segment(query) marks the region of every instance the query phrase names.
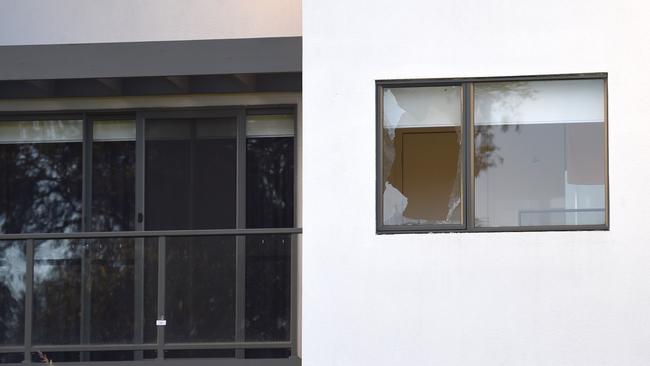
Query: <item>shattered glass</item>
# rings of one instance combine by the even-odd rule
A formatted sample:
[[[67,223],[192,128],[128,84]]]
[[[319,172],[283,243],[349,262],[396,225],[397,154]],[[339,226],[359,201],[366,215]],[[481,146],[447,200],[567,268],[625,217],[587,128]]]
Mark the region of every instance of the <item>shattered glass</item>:
[[[383,172],[383,224],[388,225],[447,225],[462,224],[462,133],[461,129],[462,113],[461,86],[442,86],[440,87],[396,87],[384,89],[383,104],[382,156]]]

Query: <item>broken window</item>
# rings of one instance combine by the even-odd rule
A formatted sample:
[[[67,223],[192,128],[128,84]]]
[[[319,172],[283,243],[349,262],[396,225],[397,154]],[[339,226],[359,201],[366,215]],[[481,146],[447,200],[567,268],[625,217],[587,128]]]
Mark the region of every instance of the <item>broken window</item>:
[[[382,133],[383,147],[383,187],[383,223],[387,225],[437,225],[462,224],[461,185],[462,175],[461,86],[445,86],[443,87],[405,87],[385,88],[383,97],[384,113]]]
[[[458,230],[583,228],[590,229],[607,228],[606,76],[592,77],[546,78],[461,80],[455,83],[413,81],[379,82],[380,117],[378,184],[378,231],[415,231]]]

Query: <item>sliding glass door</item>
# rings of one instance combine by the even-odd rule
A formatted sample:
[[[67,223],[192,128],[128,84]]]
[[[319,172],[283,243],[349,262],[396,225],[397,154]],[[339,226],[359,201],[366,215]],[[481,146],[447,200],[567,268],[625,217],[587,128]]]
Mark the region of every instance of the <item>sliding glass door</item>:
[[[268,110],[253,110],[246,114],[239,111],[192,111],[149,113],[140,115],[141,129],[144,135],[142,180],[144,188],[141,206],[144,210],[142,227],[146,230],[183,230],[277,228],[293,227],[295,223],[295,119],[292,113],[272,113]],[[251,235],[246,237],[177,237],[168,239],[166,248],[165,342],[289,341],[290,335],[291,235]],[[246,350],[249,355],[264,357],[288,355],[288,350],[262,350]],[[203,351],[187,351],[184,356],[203,356]],[[234,355],[244,355],[240,350],[232,350]]]
[[[230,111],[154,113],[143,116],[144,130],[144,229],[149,230],[177,230],[234,229],[238,227],[237,143],[238,115]],[[237,245],[235,237],[204,237],[177,237],[168,239],[166,253],[167,275],[165,307],[166,323],[165,336],[166,342],[203,342],[236,341],[236,265]]]
[[[40,350],[56,362],[74,361],[137,360],[151,358],[288,358],[295,345],[295,228],[295,166],[296,152],[294,108],[283,108],[228,108],[224,109],[135,111],[121,114],[81,113],[74,115],[0,121],[0,255],[0,308],[10,315],[0,320],[0,356],[19,350],[36,361]],[[246,342],[257,342],[256,347],[248,347]]]

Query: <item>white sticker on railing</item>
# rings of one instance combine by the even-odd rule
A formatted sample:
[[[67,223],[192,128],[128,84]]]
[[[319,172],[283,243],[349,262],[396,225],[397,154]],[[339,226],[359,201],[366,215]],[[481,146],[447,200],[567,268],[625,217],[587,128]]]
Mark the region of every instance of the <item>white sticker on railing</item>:
[[[156,320],[156,326],[166,326],[166,320]]]

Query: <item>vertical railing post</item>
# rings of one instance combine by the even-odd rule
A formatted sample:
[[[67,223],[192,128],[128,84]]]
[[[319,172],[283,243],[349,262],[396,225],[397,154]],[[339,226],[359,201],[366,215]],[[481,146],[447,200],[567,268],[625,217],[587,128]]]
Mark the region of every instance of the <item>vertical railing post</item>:
[[[25,255],[26,257],[25,286],[24,331],[24,363],[31,363],[32,343],[33,298],[34,266],[34,239],[30,239],[26,241]]]
[[[246,247],[245,236],[236,236],[236,252],[235,256],[236,264],[235,295],[235,342],[245,342],[245,293],[246,289],[245,285],[246,261]],[[235,358],[245,358],[245,349],[235,349]]]
[[[81,255],[81,313],[80,336],[81,344],[90,344],[91,320],[91,304],[92,288],[91,275],[92,245],[95,245],[88,239],[84,239],[82,242],[83,248]],[[90,361],[90,353],[86,351],[80,353],[80,357],[81,361]]]
[[[166,278],[165,280],[166,272],[166,238],[162,236],[158,238],[158,269],[157,288],[158,292],[157,301],[157,323],[156,321],[157,329],[157,359],[160,360],[164,359],[165,325],[166,327],[165,312],[165,286]]]
[[[134,250],[134,340],[135,343],[140,344],[144,343],[144,272],[145,260],[144,262],[145,253],[144,245],[145,238],[137,238],[133,240]],[[139,360],[143,359],[143,350],[138,350],[134,352],[134,359]]]
[[[292,358],[298,358],[298,314],[299,310],[298,305],[298,275],[299,271],[298,264],[299,266],[298,255],[298,244],[297,235],[293,234],[289,234],[291,248],[290,249],[290,263],[291,267],[290,272],[290,329],[291,355]]]

